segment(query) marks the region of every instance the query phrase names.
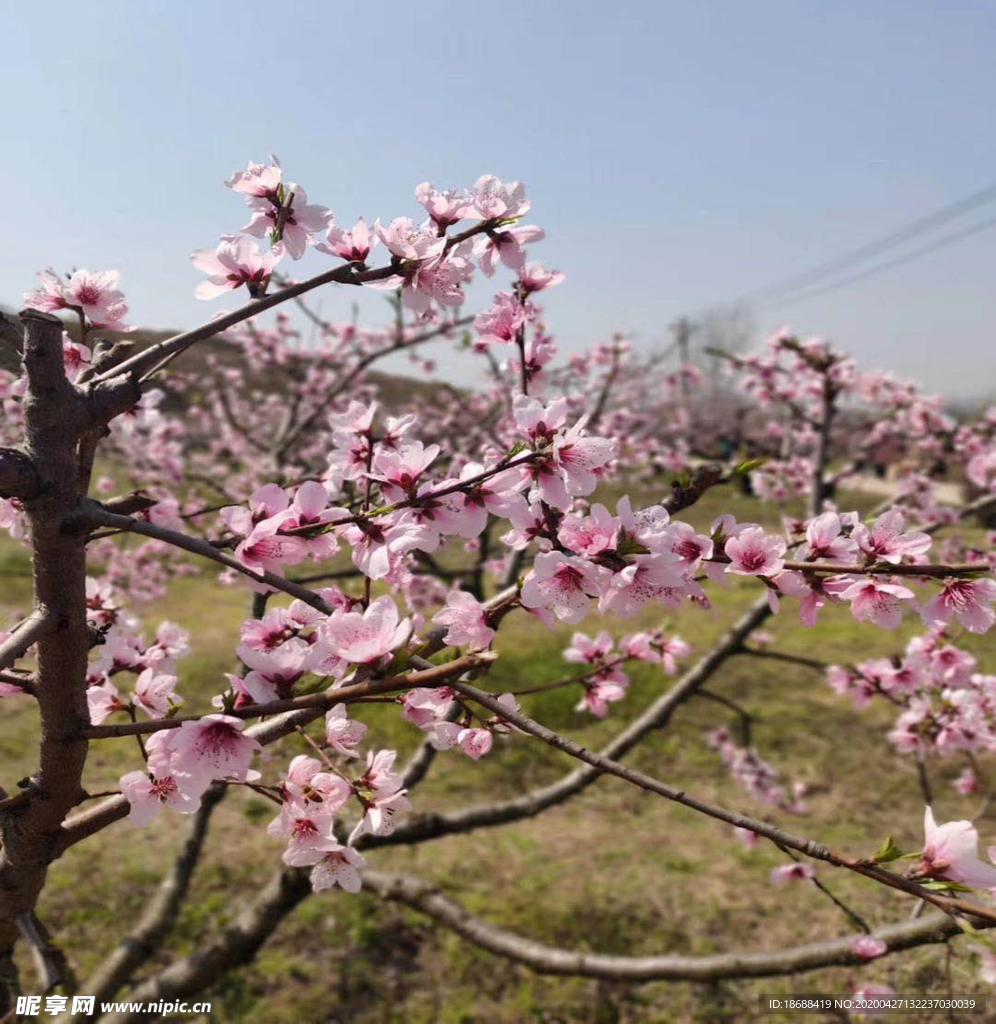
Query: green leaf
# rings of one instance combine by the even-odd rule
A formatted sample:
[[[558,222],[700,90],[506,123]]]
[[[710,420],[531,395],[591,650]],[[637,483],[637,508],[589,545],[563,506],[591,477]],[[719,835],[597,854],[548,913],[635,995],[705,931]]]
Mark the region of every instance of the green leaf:
[[[973,892],[971,888],[952,881],[938,879],[936,880],[930,880],[919,883],[922,887],[931,891],[946,892],[952,891],[957,892]]]
[[[742,461],[736,465],[732,471],[732,476],[741,476],[753,471],[771,460],[767,457],[760,457]]]
[[[527,449],[529,445],[524,441],[518,441],[506,454],[505,459],[511,459]]]
[[[877,864],[887,863],[900,858],[903,856],[902,851],[894,845],[892,837],[888,836],[873,857],[873,862]]]
[[[996,952],[996,937],[991,936],[979,931],[967,920],[959,916],[954,919],[963,932],[972,937],[974,941],[986,947],[992,951]]]

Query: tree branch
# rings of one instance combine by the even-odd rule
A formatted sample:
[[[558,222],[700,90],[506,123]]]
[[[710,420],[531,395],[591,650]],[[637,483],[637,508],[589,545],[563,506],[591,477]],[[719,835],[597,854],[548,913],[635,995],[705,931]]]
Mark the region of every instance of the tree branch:
[[[486,651],[466,655],[450,662],[405,675],[401,674],[379,679],[375,678],[323,691],[265,703],[233,708],[223,713],[241,719],[251,719],[301,710],[317,710],[323,712],[337,703],[349,703],[368,697],[414,687],[436,687],[474,668],[479,668],[495,661],[498,656],[495,652]],[[143,735],[181,727],[184,723],[200,721],[203,716],[195,715],[115,724],[90,726],[85,733],[91,739]]]
[[[170,870],[163,878],[156,893],[148,903],[136,927],[124,937],[87,980],[81,989],[88,995],[94,995],[97,1007],[103,1001],[110,1000],[156,952],[171,929],[186,898],[195,869],[200,859],[212,814],[227,792],[227,787],[215,785],[205,793],[200,807],[193,817],[187,834]]]
[[[491,711],[522,731],[606,773],[614,775],[639,787],[733,826],[749,830],[782,846],[838,867],[846,868],[896,889],[918,897],[950,912],[957,911],[996,924],[996,910],[970,901],[939,895],[907,879],[889,872],[870,861],[838,854],[822,844],[787,832],[768,823],[701,800],[643,773],[588,750],[519,713],[510,711],[492,696],[465,683],[451,683],[454,690]]]
[[[417,878],[367,869],[363,875],[364,888],[388,900],[400,902],[429,916],[473,944],[544,974],[579,976],[622,982],[682,981],[703,982],[750,977],[777,976],[835,966],[858,966],[869,963],[851,947],[851,937],[766,952],[739,952],[702,956],[669,955],[632,957],[573,951],[545,945],[484,921],[432,885]],[[956,922],[943,914],[934,914],[916,921],[891,924],[871,933],[885,942],[890,954],[922,945],[946,941],[962,933]]]
[[[0,644],[0,669],[9,668],[15,661],[24,656],[27,650],[42,636],[54,628],[54,615],[44,608],[36,608],[23,622],[18,625],[9,637]]]
[[[550,807],[564,802],[582,791],[602,776],[601,769],[586,764],[572,770],[555,782],[507,800],[484,804],[456,811],[416,815],[400,825],[390,836],[364,836],[356,843],[359,848],[416,843],[452,834],[463,833],[484,827],[492,827],[535,816]],[[601,750],[602,756],[615,759],[623,757],[651,731],[665,727],[676,709],[695,694],[739,647],[743,640],[772,614],[766,596],[762,596],[748,610],[726,635],[666,692]]]
[[[215,547],[206,540],[189,536],[154,524],[109,512],[96,502],[88,499],[84,504],[84,517],[91,524],[136,533],[164,542],[209,559],[234,570],[257,582],[288,594],[303,601],[310,606],[329,615],[333,609],[317,594],[307,588],[268,571],[258,572],[247,567],[234,557]]]

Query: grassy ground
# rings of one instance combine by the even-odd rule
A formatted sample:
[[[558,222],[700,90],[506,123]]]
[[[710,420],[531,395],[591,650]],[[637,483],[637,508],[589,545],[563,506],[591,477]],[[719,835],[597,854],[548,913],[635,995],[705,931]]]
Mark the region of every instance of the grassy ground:
[[[431,880],[488,920],[542,942],[614,954],[689,953],[771,949],[854,932],[837,909],[809,883],[773,889],[767,872],[786,858],[766,844],[747,852],[727,827],[615,780],[602,780],[569,803],[528,822],[370,855],[376,867],[405,870]],[[979,990],[972,958],[959,948],[949,964],[943,947],[912,951],[856,970],[842,969],[752,983],[616,985],[540,976],[479,951],[418,915],[367,897],[333,893],[311,897],[288,919],[251,967],[220,980],[212,993],[215,1021],[285,1024],[467,1024],[740,1021],[754,1019],[758,993],[849,992],[860,982],[888,983],[898,991],[942,995],[951,983],[958,994]],[[814,787],[805,819],[756,805],[740,791],[702,740],[706,729],[734,722],[731,713],[702,698],[684,705],[666,732],[651,735],[628,762],[702,797],[760,815],[853,854],[871,854],[888,832],[905,850],[919,847],[922,806],[913,765],[892,755],[883,738],[893,716],[877,707],[858,716],[810,669],[742,656],[728,661],[708,688],[742,703],[755,717],[755,746],[790,781],[802,778]],[[52,867],[40,911],[84,977],[134,921],[179,842],[186,820],[165,814],[152,827],[134,832],[122,822],[74,849]],[[273,806],[239,791],[222,803],[192,893],[161,962],[219,931],[278,866],[281,843],[264,835]],[[143,613],[149,626],[166,617],[194,630],[196,650],[182,665],[182,689],[192,706],[205,706],[231,667],[234,633],[248,606],[244,589],[212,587],[210,575],[176,580],[168,597]],[[570,764],[562,755],[520,736],[502,743],[478,766],[457,754],[443,754],[413,798],[419,810],[455,807],[518,793],[558,777]],[[845,610],[830,610],[816,633],[805,630],[791,614],[772,620],[778,649],[844,662],[897,650],[916,624],[893,634],[855,624]],[[605,723],[573,711],[578,692],[556,689],[523,702],[531,715],[592,747],[602,743],[671,684],[653,665],[634,669],[630,694]],[[541,684],[567,674],[560,654],[572,630],[549,631],[521,613],[497,644],[501,656],[487,682],[495,691]],[[713,593],[714,611],[687,610],[664,620],[701,654],[757,592],[747,581]],[[8,788],[34,768],[35,714],[29,700],[16,698],[3,701],[2,780]],[[864,880],[824,868],[820,877],[873,924],[903,919],[909,900]],[[132,740],[106,740],[93,747],[85,784],[103,790],[138,763]],[[378,741],[410,751],[421,735],[388,706],[363,709]],[[6,547],[0,554],[5,607],[25,607],[28,596],[22,555]],[[977,811],[946,784],[962,766],[949,763],[933,768],[940,821]],[[703,526],[729,499],[710,496],[686,516]],[[627,623],[605,622],[617,634],[662,623],[659,610]],[[301,742],[290,738],[273,752],[272,773],[285,764]],[[738,498],[737,518],[765,519],[762,507]],[[984,842],[996,839],[996,811],[978,819]],[[993,671],[993,647],[977,641],[973,647]]]

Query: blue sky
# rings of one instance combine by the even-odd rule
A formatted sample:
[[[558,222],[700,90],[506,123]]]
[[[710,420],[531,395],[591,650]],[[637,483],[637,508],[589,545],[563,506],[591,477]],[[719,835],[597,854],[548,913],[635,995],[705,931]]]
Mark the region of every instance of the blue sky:
[[[28,4],[7,0],[1,81],[5,103],[5,244],[0,250],[0,302],[14,305],[42,267],[120,268],[135,323],[192,327],[229,302],[199,303],[188,253],[245,223],[240,199],[220,186],[232,170],[273,151],[313,200],[331,206],[339,221],[420,213],[411,191],[423,179],[442,187],[470,185],[483,171],[526,182],[535,220],[548,231],[534,253],[569,277],[544,303],[562,348],[573,352],[619,328],[647,347],[660,342],[674,317],[725,303],[825,260],[996,181],[996,10],[990,2],[705,0],[681,3],[508,0],[499,4],[285,2],[189,0]],[[853,352],[865,368],[885,366],[946,393],[992,394],[996,229],[823,296],[756,308],[762,331],[788,320],[799,333],[825,335]],[[357,294],[341,290],[321,296],[324,315],[345,317]],[[435,349],[450,375],[460,380],[467,367],[446,348]],[[371,320],[382,317],[383,298],[365,292],[362,313]],[[952,230],[996,214],[994,202],[949,226]],[[311,257],[297,269],[303,274],[319,266]]]

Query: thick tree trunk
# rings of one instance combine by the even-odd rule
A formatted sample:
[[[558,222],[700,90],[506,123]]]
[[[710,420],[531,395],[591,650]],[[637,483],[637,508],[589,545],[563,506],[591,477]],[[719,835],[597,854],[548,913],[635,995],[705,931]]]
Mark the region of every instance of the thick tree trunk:
[[[16,917],[33,908],[44,883],[48,864],[55,858],[62,820],[82,796],[81,779],[87,752],[85,733],[89,720],[84,686],[89,648],[86,615],[85,531],[73,521],[81,496],[77,451],[78,441],[89,420],[84,398],[64,376],[61,321],[46,314],[29,311],[22,315],[25,331],[24,366],[29,386],[25,401],[26,451],[38,475],[39,493],[23,503],[31,526],[35,610],[48,621],[37,641],[37,696],[41,728],[39,769],[30,782],[30,795],[0,814],[0,960],[8,958],[17,934]],[[8,1011],[12,990],[8,986],[0,999],[0,1017]]]

